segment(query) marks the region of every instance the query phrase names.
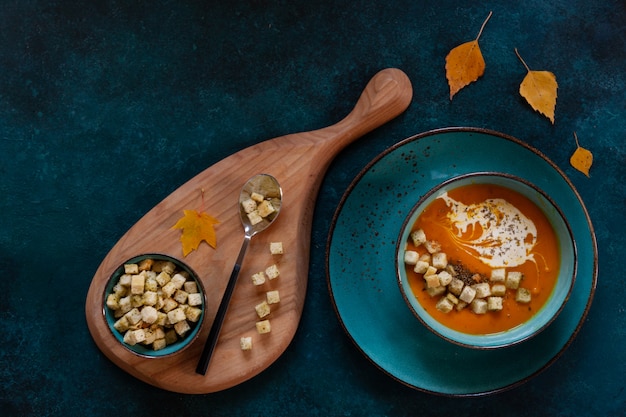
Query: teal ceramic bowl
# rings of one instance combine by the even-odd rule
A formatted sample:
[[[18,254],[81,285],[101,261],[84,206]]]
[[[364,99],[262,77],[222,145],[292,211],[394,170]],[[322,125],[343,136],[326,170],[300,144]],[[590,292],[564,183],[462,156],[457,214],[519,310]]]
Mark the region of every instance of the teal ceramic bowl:
[[[536,186],[519,177],[503,173],[491,172],[463,174],[450,179],[433,188],[418,201],[403,224],[396,250],[396,259],[398,283],[404,299],[415,316],[432,332],[450,342],[466,347],[480,349],[494,349],[512,346],[532,338],[550,325],[560,313],[568,299],[574,285],[577,266],[577,258],[576,247],[570,227],[562,212],[549,196]],[[465,333],[452,329],[442,324],[431,316],[419,302],[410,286],[404,261],[405,244],[410,238],[411,229],[424,208],[445,192],[468,184],[493,184],[513,190],[526,197],[541,209],[551,224],[556,234],[560,249],[560,268],[556,284],[545,304],[527,321],[506,331],[478,335]],[[455,314],[452,310],[449,314]]]
[[[205,314],[206,296],[203,286],[197,275],[189,266],[177,259],[163,254],[146,254],[129,259],[117,268],[111,276],[106,286],[103,301],[103,314],[111,332],[117,341],[125,348],[137,355],[150,358],[158,358],[167,357],[181,352],[191,344],[197,337],[202,325]],[[185,272],[189,282],[195,282],[197,290],[200,295],[201,304],[194,306],[201,310],[196,322],[186,320],[190,329],[181,336],[179,336],[175,342],[169,343],[164,347],[157,350],[154,349],[153,345],[142,342],[133,344],[125,342],[123,333],[117,330],[114,326],[119,317],[115,317],[114,311],[107,306],[107,297],[112,293],[121,276],[125,274],[124,264],[137,264],[147,259],[150,259],[156,262],[170,262],[174,264],[177,272]],[[169,330],[173,327],[168,325],[165,330]]]

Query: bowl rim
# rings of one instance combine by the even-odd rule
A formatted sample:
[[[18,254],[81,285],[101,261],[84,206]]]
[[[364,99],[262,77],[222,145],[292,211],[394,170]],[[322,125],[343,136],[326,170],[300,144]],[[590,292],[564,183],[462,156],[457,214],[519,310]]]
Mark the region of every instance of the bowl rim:
[[[103,318],[111,335],[122,347],[133,354],[143,358],[155,359],[171,357],[180,353],[187,349],[199,335],[205,316],[207,298],[203,283],[198,274],[185,262],[173,256],[161,253],[151,252],[134,256],[119,264],[112,272],[104,285],[102,298],[102,312]],[[202,310],[200,318],[194,325],[192,329],[187,336],[183,339],[170,346],[175,346],[176,348],[166,353],[159,353],[156,351],[145,348],[139,351],[134,347],[123,342],[123,335],[116,331],[113,327],[115,320],[112,316],[111,311],[106,304],[106,299],[113,285],[112,282],[115,278],[121,276],[121,272],[125,264],[138,262],[145,259],[165,260],[173,262],[188,273],[197,284],[199,290],[202,295]]]
[[[574,287],[577,273],[578,259],[577,248],[571,227],[564,213],[555,201],[537,185],[520,176],[504,172],[494,171],[475,171],[454,176],[434,186],[423,195],[409,211],[402,224],[396,245],[395,257],[396,271],[396,279],[401,295],[412,313],[430,332],[451,343],[464,347],[479,350],[492,350],[514,346],[535,337],[550,325],[559,315],[567,303]],[[571,278],[565,294],[556,310],[545,322],[531,332],[511,341],[503,341],[499,343],[483,344],[466,342],[442,333],[427,322],[415,308],[409,297],[413,298],[418,305],[419,302],[413,293],[409,296],[403,285],[403,271],[405,267],[403,259],[400,255],[404,252],[406,241],[403,237],[407,228],[411,226],[410,220],[416,212],[431,196],[450,184],[463,180],[484,177],[496,177],[519,183],[537,192],[539,196],[547,201],[562,221],[568,236],[567,242],[571,243],[572,259],[572,272],[566,276]],[[433,321],[453,335],[461,335],[476,342],[507,333],[523,327],[529,320],[514,327],[500,332],[482,335],[477,335],[461,332],[450,328],[433,319]],[[536,317],[547,305],[554,295],[553,292],[538,311],[534,313],[531,317]],[[533,201],[545,214],[545,210]],[[563,247],[563,243],[559,242],[560,246]],[[506,186],[501,184],[495,185]]]

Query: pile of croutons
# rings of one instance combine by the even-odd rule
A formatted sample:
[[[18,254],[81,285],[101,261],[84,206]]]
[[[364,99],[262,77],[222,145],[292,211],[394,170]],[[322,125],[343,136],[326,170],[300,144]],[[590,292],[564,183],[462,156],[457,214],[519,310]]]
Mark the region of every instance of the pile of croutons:
[[[492,269],[490,277],[483,277],[477,274],[469,273],[457,265],[449,263],[447,255],[441,251],[441,245],[436,241],[428,240],[423,230],[418,228],[409,235],[416,248],[423,247],[427,250],[421,256],[417,251],[405,250],[404,255],[404,263],[413,267],[413,271],[423,277],[426,291],[431,297],[440,297],[435,307],[441,312],[448,313],[455,309],[459,311],[468,307],[476,314],[484,314],[490,311],[499,311],[503,309],[504,297],[508,289],[516,290],[515,301],[521,303],[529,303],[531,299],[531,294],[529,290],[520,286],[524,275],[518,271],[507,271],[503,268]]]
[[[195,280],[191,279],[185,271],[179,270],[173,262],[149,259],[145,259],[140,262],[125,264],[123,273],[106,298],[106,306],[111,310],[116,320],[113,327],[123,335],[123,342],[131,346],[141,344],[158,351],[184,338],[199,320],[203,311],[203,297]]]

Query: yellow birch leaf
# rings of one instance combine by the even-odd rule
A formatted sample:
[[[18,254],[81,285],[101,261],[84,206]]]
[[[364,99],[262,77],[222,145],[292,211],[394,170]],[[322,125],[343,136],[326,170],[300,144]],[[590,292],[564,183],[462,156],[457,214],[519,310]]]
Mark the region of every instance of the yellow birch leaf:
[[[216,234],[213,225],[219,223],[216,219],[205,213],[194,210],[184,210],[184,216],[177,221],[173,228],[178,229],[182,229],[181,240],[183,251],[183,255],[186,256],[192,251],[197,249],[199,245],[203,240],[212,247],[216,249]]]
[[[485,68],[485,62],[479,46],[478,41],[484,28],[492,13],[491,11],[484,22],[475,40],[464,43],[452,49],[446,57],[446,76],[450,90],[450,101],[456,93],[469,84],[476,81],[484,74]]]
[[[529,104],[534,110],[544,115],[554,124],[555,120],[555,111],[558,85],[554,73],[547,71],[536,71],[529,68],[515,49],[516,54],[527,70],[527,73],[520,85],[519,93]]]
[[[570,164],[576,169],[584,174],[589,178],[589,171],[593,162],[593,154],[588,150],[580,146],[578,140],[576,133],[574,131],[574,136],[576,143],[577,148],[571,156],[570,159]]]

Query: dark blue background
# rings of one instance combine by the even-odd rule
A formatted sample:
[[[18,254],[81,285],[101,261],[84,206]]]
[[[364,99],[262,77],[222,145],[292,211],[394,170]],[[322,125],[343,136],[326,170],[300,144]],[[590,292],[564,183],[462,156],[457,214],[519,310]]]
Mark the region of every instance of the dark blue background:
[[[0,408],[3,415],[131,415],[135,416],[332,415],[624,415],[626,407],[625,376],[625,283],[621,261],[626,251],[624,228],[626,160],[626,4],[620,0],[584,0],[463,2],[458,0],[396,1],[169,1],[165,0],[73,1],[1,0],[0,7]],[[569,175],[587,205],[598,238],[600,274],[594,302],[578,336],[560,359],[537,377],[513,390],[483,398],[446,398],[412,390],[386,376],[359,353],[342,330],[333,309],[326,284],[324,250],[332,216],[351,179],[380,151],[415,133],[446,126],[472,126],[498,130],[521,139],[544,153]],[[103,356],[91,339],[84,318],[85,296],[94,272],[110,248],[148,210],[191,177],[222,158],[245,147],[284,134],[315,129],[337,122],[349,112],[370,77],[387,66],[403,69],[413,82],[414,101],[405,114],[349,146],[336,158],[323,182],[314,216],[308,293],[300,327],[290,347],[276,363],[254,379],[223,392],[194,396],[161,391],[124,373]],[[487,66],[484,76],[449,100],[443,58],[455,45],[474,39],[490,10],[494,12],[479,41]],[[517,93],[526,71],[514,53],[516,47],[532,69],[554,71],[559,84],[555,126],[532,110]],[[590,179],[570,167],[568,160],[575,147],[573,131],[595,157]]]

